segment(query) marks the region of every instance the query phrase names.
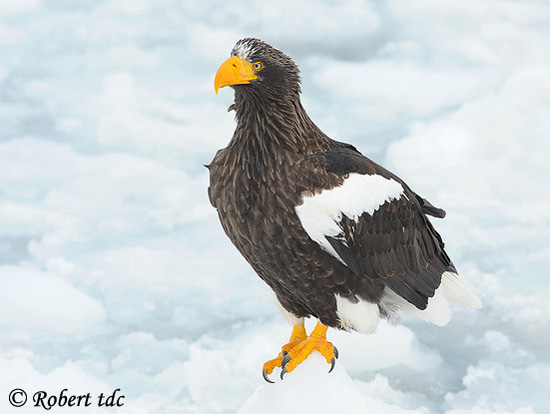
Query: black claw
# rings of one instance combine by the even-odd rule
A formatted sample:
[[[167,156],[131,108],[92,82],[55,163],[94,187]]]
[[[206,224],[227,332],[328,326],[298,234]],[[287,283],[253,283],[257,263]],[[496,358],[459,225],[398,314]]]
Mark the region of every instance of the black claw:
[[[291,359],[290,355],[287,352],[283,357],[282,361],[281,362],[281,366],[283,369],[286,365]]]
[[[267,383],[272,383],[273,385],[274,381],[271,381],[268,376],[267,371],[268,370],[264,369],[262,371],[262,375],[265,381],[269,382]]]
[[[333,357],[331,360],[331,366],[329,372],[329,373],[333,371],[332,370],[334,369],[336,363],[336,359]]]
[[[333,350],[334,356],[337,360],[339,356],[339,353],[336,347],[334,346],[333,345]]]
[[[283,368],[280,375],[281,380],[284,380],[284,376],[288,371],[287,372],[286,368]]]
[[[282,356],[283,358],[287,356],[285,355],[288,355],[288,352],[286,350],[282,350]]]

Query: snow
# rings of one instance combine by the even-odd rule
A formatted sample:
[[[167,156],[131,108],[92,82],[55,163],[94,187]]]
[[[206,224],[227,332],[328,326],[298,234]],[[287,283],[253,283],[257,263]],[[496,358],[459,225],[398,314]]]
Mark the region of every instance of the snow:
[[[403,410],[394,405],[388,404],[369,395],[363,395],[358,387],[344,369],[337,366],[330,375],[326,375],[327,365],[322,365],[325,361],[321,355],[313,354],[305,362],[300,365],[300,370],[285,380],[272,385],[266,384],[257,389],[238,412],[238,414],[251,414],[261,412],[267,414],[285,413],[296,414],[307,412],[325,412],[329,413],[342,412],[353,414],[365,413],[370,411],[379,413],[390,412],[397,414],[402,413],[418,413],[418,411]],[[336,393],[338,394],[337,398],[323,398],[323,396]]]
[[[104,306],[100,301],[81,292],[70,283],[57,275],[32,269],[7,265],[0,268],[0,283],[3,288],[0,294],[0,325],[8,335],[17,336],[21,334],[39,335],[42,331],[75,337],[90,335],[105,318],[106,314]]]
[[[23,413],[37,409],[28,403],[22,408],[11,407],[6,397],[13,388],[35,391],[110,394],[118,388],[125,396],[124,407],[71,407],[67,412],[167,413],[330,412],[508,413],[523,414],[546,413],[550,386],[550,312],[547,270],[550,264],[550,139],[550,4],[544,1],[430,0],[283,2],[139,0],[22,0],[0,3],[0,356],[0,412]],[[382,322],[374,335],[329,331],[329,337],[341,354],[334,371],[316,354],[282,381],[265,385],[260,366],[277,354],[291,332],[272,303],[272,294],[227,240],[207,199],[207,165],[218,149],[226,145],[234,128],[233,114],[225,112],[233,98],[230,88],[214,93],[213,76],[238,39],[255,35],[284,50],[300,65],[303,77],[303,102],[310,115],[329,136],[350,143],[403,178],[417,192],[448,212],[445,220],[434,220],[462,277],[483,294],[483,310],[456,309],[448,325],[441,328],[407,316],[398,327]]]

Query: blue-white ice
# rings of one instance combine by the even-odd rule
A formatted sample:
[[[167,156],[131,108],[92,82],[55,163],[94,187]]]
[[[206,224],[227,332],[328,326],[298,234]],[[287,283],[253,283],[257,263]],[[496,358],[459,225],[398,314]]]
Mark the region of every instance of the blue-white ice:
[[[73,408],[66,412],[191,413],[334,412],[336,406],[350,413],[547,413],[550,390],[550,196],[550,5],[547,1],[431,0],[270,2],[150,0],[4,0],[0,8],[0,412],[37,412],[35,407],[13,408],[7,403],[10,389],[98,394],[120,388],[126,397],[123,409]],[[303,72],[303,101],[313,119],[331,136],[351,143],[404,178],[410,186],[449,214],[436,223],[462,276],[484,293],[484,310],[456,310],[452,322],[442,329],[411,318],[398,327],[383,324],[373,336],[335,332],[329,335],[342,354],[337,369],[328,376],[326,363],[315,356],[274,386],[262,383],[260,365],[274,356],[291,331],[271,304],[271,294],[227,240],[206,197],[206,164],[228,141],[234,128],[233,115],[225,111],[233,99],[230,87],[214,95],[213,75],[238,38],[257,36],[293,55]]]

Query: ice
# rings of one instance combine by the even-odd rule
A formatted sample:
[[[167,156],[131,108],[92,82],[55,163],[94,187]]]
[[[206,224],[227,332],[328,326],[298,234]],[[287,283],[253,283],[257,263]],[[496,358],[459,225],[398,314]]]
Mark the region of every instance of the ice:
[[[0,294],[0,325],[6,334],[14,338],[29,335],[31,340],[36,336],[49,333],[74,337],[90,336],[97,332],[98,325],[106,318],[106,310],[100,301],[85,294],[57,275],[23,267],[3,266],[0,269],[0,282],[3,288]]]
[[[42,0],[22,0],[17,2],[11,2],[3,3],[0,7],[0,16],[8,17],[13,15],[22,14],[39,10],[42,5]]]
[[[368,412],[385,413],[418,413],[418,411],[403,410],[397,406],[389,404],[365,394],[361,393],[358,387],[341,366],[336,367],[330,375],[326,375],[327,366],[322,356],[314,353],[305,362],[300,365],[301,369],[284,381],[279,382],[274,385],[264,385],[257,389],[237,414],[249,414],[261,412],[266,414],[282,412],[292,414],[308,412],[341,412],[356,414]]]
[[[124,408],[70,408],[72,412],[169,413],[300,412],[545,413],[549,386],[550,309],[547,270],[550,265],[550,139],[550,5],[545,1],[431,0],[270,2],[175,0],[23,0],[0,2],[0,360],[0,412],[24,413],[37,407],[12,408],[6,398],[12,389],[109,393],[119,387],[126,397]],[[374,335],[329,331],[329,339],[339,348],[340,358],[333,373],[316,353],[282,382],[274,371],[275,385],[265,384],[261,376],[262,362],[275,357],[291,332],[274,307],[270,291],[228,241],[207,198],[208,174],[204,166],[229,141],[234,127],[234,114],[226,112],[233,98],[230,88],[213,93],[213,76],[238,39],[248,36],[260,37],[291,55],[302,69],[304,105],[317,124],[334,139],[350,142],[404,179],[414,190],[448,212],[445,220],[433,220],[462,276],[483,293],[484,310],[456,309],[448,326],[437,327],[407,316],[398,327],[382,322]]]

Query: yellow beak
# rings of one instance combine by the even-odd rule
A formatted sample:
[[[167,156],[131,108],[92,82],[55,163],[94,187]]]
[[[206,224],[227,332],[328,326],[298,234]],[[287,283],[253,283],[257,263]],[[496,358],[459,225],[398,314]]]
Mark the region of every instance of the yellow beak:
[[[249,84],[251,80],[258,79],[252,67],[252,64],[236,56],[233,56],[224,62],[219,68],[216,74],[214,84],[216,95],[219,89],[226,86],[241,84]]]

